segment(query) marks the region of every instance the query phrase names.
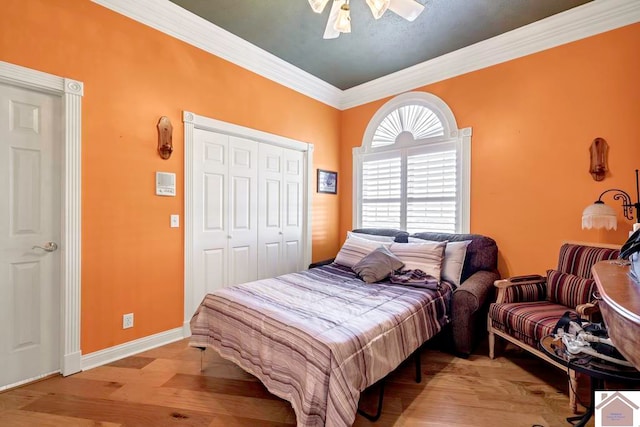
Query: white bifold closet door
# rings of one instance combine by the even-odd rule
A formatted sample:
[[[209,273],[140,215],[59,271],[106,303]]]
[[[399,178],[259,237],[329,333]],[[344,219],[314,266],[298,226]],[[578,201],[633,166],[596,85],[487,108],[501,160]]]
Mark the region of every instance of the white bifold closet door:
[[[258,202],[258,142],[203,130],[194,129],[194,192],[195,196],[194,218],[195,240],[194,238],[195,295],[202,295],[225,286],[256,280],[258,276],[257,260],[258,246],[257,236]]]
[[[207,293],[231,285],[303,270],[305,266],[305,193],[306,173],[305,154],[301,151],[207,130],[193,129],[193,303],[198,304]]]
[[[258,278],[274,277],[279,275],[304,269],[303,224],[304,157],[302,152],[266,144],[259,144],[259,153],[258,262]]]

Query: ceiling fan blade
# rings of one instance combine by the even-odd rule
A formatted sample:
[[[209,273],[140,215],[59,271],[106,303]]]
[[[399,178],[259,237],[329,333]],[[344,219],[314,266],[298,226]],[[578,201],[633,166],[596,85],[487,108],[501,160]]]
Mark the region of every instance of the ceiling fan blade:
[[[309,0],[309,2],[314,12],[318,13],[322,13],[326,5],[326,3],[330,0]]]
[[[389,5],[389,9],[403,18],[409,21],[413,21],[421,14],[424,9],[424,6],[414,0],[391,0]]]
[[[336,0],[332,0],[332,4],[329,16],[323,37],[323,39],[332,39],[337,38],[340,34],[340,32],[334,28],[334,23],[335,23],[342,4],[343,2]]]

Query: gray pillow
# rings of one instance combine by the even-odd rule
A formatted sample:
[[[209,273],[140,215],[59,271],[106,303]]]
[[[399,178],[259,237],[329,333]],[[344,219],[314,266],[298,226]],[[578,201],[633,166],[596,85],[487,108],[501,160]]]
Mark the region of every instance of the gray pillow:
[[[404,263],[397,258],[387,247],[382,246],[367,255],[352,267],[352,269],[361,279],[367,283],[375,283],[388,277],[393,272],[403,267]]]

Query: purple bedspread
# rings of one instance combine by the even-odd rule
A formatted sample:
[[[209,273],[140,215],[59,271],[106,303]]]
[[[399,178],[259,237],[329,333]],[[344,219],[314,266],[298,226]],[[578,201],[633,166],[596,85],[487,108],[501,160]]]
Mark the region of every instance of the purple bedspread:
[[[442,282],[441,289],[435,290],[385,283],[365,284],[348,268],[332,264],[306,271],[224,288],[206,296],[191,320],[191,346],[212,348],[261,380],[270,392],[290,402],[296,414],[298,426],[351,426],[355,419],[360,392],[388,374],[421,345],[436,334],[449,321],[448,310],[452,289],[446,282]]]

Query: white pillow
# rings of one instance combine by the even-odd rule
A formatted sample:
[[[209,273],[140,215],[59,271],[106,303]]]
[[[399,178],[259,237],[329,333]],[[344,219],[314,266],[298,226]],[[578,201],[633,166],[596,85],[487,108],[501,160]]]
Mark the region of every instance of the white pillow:
[[[466,256],[468,246],[471,242],[471,240],[466,240],[464,241],[448,241],[445,249],[441,275],[442,279],[456,286],[459,286]],[[436,243],[438,242],[410,237],[409,242],[425,242]]]
[[[392,243],[396,240],[394,236],[387,236],[377,235],[347,231],[347,238],[351,237],[355,237],[367,240],[382,242]]]
[[[335,258],[334,262],[348,267],[352,267],[356,264],[363,258],[376,249],[381,246],[388,246],[391,244],[359,238],[360,237],[350,236],[346,240]]]
[[[413,270],[418,269],[436,278],[439,282],[441,279],[441,267],[447,242],[430,242],[422,241],[425,243],[393,243],[390,248],[393,253],[405,264],[403,270]]]

